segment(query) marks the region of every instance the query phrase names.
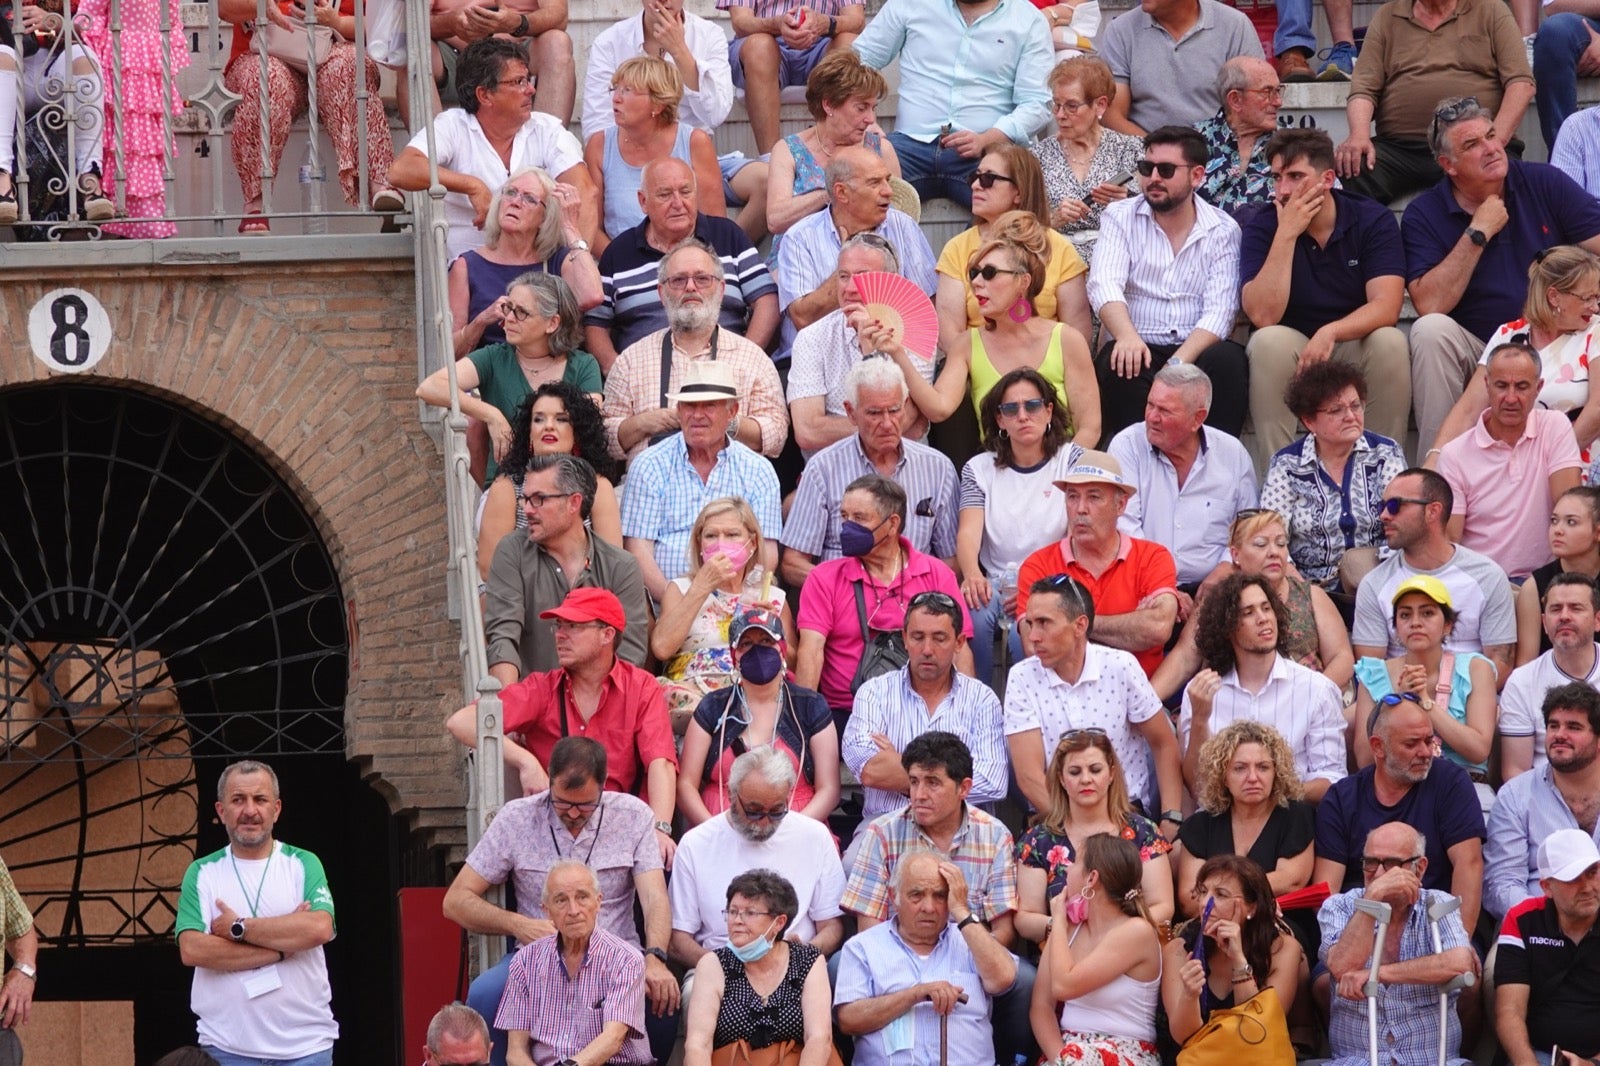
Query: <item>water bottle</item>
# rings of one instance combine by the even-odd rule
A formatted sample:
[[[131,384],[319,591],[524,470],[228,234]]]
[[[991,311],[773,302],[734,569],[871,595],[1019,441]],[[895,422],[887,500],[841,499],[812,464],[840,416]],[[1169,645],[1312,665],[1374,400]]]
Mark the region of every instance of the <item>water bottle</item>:
[[[1004,568],[999,584],[999,592],[1002,600],[1015,595],[1018,588],[1019,564],[1013,563]]]
[[[314,160],[309,141],[298,171],[298,180],[301,191],[301,210],[309,215],[304,220],[304,231],[307,235],[328,233],[325,201],[326,171],[319,161]]]

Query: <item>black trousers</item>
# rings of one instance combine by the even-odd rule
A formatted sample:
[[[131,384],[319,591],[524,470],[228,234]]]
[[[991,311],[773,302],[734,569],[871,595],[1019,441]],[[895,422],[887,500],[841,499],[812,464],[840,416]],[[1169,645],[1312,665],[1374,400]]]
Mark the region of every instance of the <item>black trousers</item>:
[[[1103,449],[1118,431],[1143,420],[1145,403],[1155,374],[1170,360],[1178,345],[1149,345],[1151,363],[1143,372],[1131,378],[1118,377],[1110,368],[1110,355],[1115,342],[1107,342],[1100,349],[1095,360],[1102,412],[1102,433],[1100,445]],[[1203,350],[1195,362],[1213,382],[1213,401],[1206,420],[1208,425],[1236,437],[1240,435],[1249,408],[1248,361],[1244,347],[1230,340],[1221,340]]]

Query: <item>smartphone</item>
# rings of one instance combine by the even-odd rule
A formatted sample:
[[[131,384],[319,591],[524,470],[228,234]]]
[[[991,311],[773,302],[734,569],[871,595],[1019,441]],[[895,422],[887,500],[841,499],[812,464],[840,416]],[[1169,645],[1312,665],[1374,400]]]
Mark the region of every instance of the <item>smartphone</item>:
[[[1136,175],[1136,170],[1130,169],[1115,177],[1106,184],[1119,185],[1129,185],[1134,179]]]

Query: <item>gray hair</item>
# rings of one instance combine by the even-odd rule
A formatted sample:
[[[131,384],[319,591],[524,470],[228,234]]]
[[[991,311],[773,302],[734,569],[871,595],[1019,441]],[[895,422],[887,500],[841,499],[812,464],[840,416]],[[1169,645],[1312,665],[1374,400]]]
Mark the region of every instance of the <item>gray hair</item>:
[[[1409,831],[1415,838],[1412,858],[1421,858],[1426,856],[1426,836],[1408,823],[1395,821],[1381,824],[1369,831],[1364,842],[1364,851],[1370,852],[1372,839],[1377,833],[1386,829],[1391,826],[1399,826]]]
[[[948,860],[946,856],[930,848],[920,846],[915,847],[901,855],[897,862],[891,879],[891,883],[898,902],[898,898],[902,893],[906,872],[914,860],[921,858],[932,858],[936,864]]]
[[[725,269],[720,256],[714,248],[699,238],[692,235],[675,244],[661,259],[658,266],[658,283],[663,283],[668,272],[670,262],[680,253],[687,250],[699,250],[709,257],[713,265],[711,271],[719,283],[725,282]]]
[[[529,455],[523,476],[549,469],[555,469],[557,491],[566,494],[582,494],[580,514],[585,521],[589,517],[597,490],[597,476],[592,466],[582,458],[566,452],[538,455]]]
[[[1250,62],[1253,57],[1235,56],[1224,63],[1218,71],[1214,84],[1218,98],[1225,111],[1227,107],[1227,97],[1230,92],[1250,89],[1251,77],[1249,73]]]
[[[1153,376],[1152,383],[1159,382],[1184,393],[1186,401],[1199,401],[1191,404],[1196,409],[1204,408],[1209,410],[1213,399],[1213,385],[1208,375],[1196,365],[1176,360],[1170,360]]]
[[[506,181],[492,196],[483,228],[486,248],[495,249],[502,235],[499,213],[504,188],[510,187],[526,176],[535,176],[543,188],[544,206],[544,218],[534,238],[533,251],[537,262],[546,262],[560,244],[562,233],[561,205],[554,197],[555,179],[541,167],[526,167],[511,174]]]
[[[1477,103],[1463,106],[1468,97],[1450,97],[1439,101],[1428,129],[1428,146],[1437,160],[1451,156],[1451,149],[1448,134],[1457,125],[1480,118],[1493,125],[1494,113]],[[1448,118],[1440,118],[1439,111],[1454,110],[1454,114]]]
[[[579,860],[567,858],[555,861],[546,873],[540,896],[542,903],[547,903],[549,895],[549,886],[557,875],[573,869],[581,870],[584,874],[596,896],[600,896],[600,887],[597,876],[589,866]]]
[[[845,392],[853,406],[860,407],[860,394],[862,390],[882,392],[895,391],[903,403],[909,396],[909,387],[901,370],[892,360],[880,357],[866,357],[858,360],[847,374],[845,381]]]
[[[855,178],[856,169],[849,153],[845,153],[840,157],[836,157],[828,163],[824,171],[824,188],[831,203],[834,198],[834,189],[837,184],[847,184]]]
[[[1490,352],[1485,362],[1486,372],[1499,358],[1520,356],[1529,360],[1535,369],[1536,377],[1542,377],[1543,371],[1542,358],[1538,351],[1528,344],[1520,342],[1509,342],[1497,346]]]
[[[430,1021],[426,1036],[426,1045],[430,1055],[439,1053],[441,1043],[446,1037],[463,1042],[479,1038],[487,1050],[491,1045],[489,1028],[484,1018],[474,1008],[459,1002],[454,1002],[441,1008]]]
[[[850,237],[843,242],[840,249],[840,258],[848,250],[854,248],[864,248],[878,254],[884,264],[884,271],[891,273],[900,274],[900,265],[898,256],[890,242],[886,239],[868,230]]]
[[[797,782],[794,765],[787,754],[770,744],[763,744],[747,751],[734,760],[728,778],[729,796],[738,795],[745,780],[752,774],[771,785],[786,791],[791,791]]]
[[[530,271],[517,276],[507,287],[507,296],[515,288],[527,288],[532,292],[538,313],[547,318],[558,318],[558,328],[549,336],[549,344],[554,356],[563,357],[580,348],[583,342],[581,315],[575,295],[560,276],[541,271]]]
[[[225,802],[225,795],[229,779],[236,774],[264,773],[270,778],[274,800],[282,797],[276,773],[271,767],[260,761],[246,759],[232,763],[224,769],[219,777],[217,788],[217,799],[219,803]]]

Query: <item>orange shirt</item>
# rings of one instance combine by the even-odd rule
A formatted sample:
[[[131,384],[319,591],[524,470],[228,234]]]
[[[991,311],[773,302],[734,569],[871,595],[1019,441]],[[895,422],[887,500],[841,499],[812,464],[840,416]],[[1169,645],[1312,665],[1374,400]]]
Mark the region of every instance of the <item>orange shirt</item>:
[[[1157,543],[1120,534],[1120,544],[1116,559],[1098,578],[1073,559],[1069,540],[1065,539],[1035,551],[1021,565],[1018,576],[1018,614],[1025,612],[1029,591],[1036,581],[1066,573],[1081,582],[1089,591],[1097,614],[1113,615],[1133,612],[1145,597],[1160,590],[1177,590],[1176,562],[1168,549]],[[1152,675],[1163,659],[1163,644],[1133,652],[1148,676]]]

